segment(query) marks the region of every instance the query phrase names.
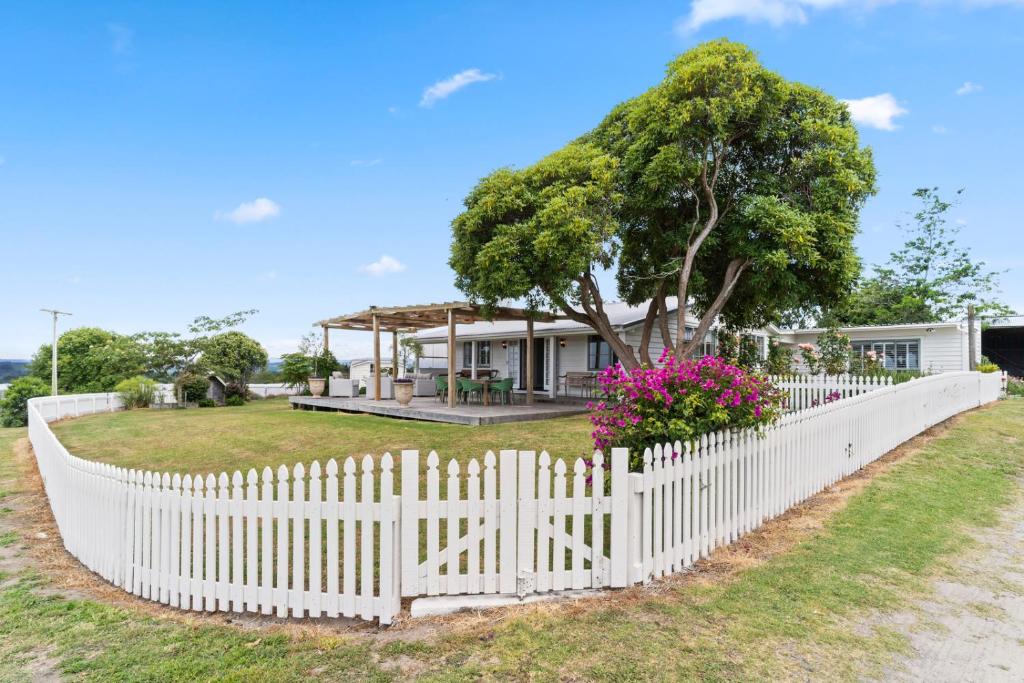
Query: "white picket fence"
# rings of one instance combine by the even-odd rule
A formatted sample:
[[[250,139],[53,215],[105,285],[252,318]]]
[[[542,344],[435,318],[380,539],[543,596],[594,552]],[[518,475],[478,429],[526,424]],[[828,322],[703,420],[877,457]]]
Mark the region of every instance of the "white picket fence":
[[[790,411],[796,411],[825,404],[828,396],[834,392],[839,394],[839,398],[849,398],[894,384],[891,377],[870,377],[855,375],[822,375],[796,374],[794,375],[769,376],[768,379],[774,387],[787,393],[788,397],[786,408]]]
[[[251,612],[297,617],[350,616],[390,623],[399,610],[401,596],[546,593],[561,590],[629,586],[682,570],[946,418],[998,398],[1002,385],[1001,375],[960,372],[932,376],[897,385],[886,385],[820,406],[791,412],[767,430],[709,434],[692,444],[660,444],[643,453],[643,472],[628,473],[629,452],[613,448],[609,462],[595,452],[592,462],[552,460],[546,452],[502,450],[461,466],[455,459],[445,464],[431,451],[423,472],[418,450],[401,452],[401,491],[395,490],[392,456],[313,464],[241,473],[200,476],[127,470],[84,460],[69,454],[46,425],[50,420],[118,409],[117,397],[105,394],[34,399],[29,402],[29,433],[65,548],[105,579],[137,595],[182,609]]]

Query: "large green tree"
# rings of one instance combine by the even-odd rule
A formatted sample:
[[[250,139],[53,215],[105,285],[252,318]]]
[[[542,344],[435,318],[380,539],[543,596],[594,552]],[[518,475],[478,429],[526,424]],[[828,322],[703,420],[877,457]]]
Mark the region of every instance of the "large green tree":
[[[847,107],[822,91],[786,80],[762,66],[746,46],[723,40],[702,44],[671,62],[663,83],[614,109],[595,131],[521,172],[504,168],[483,179],[466,199],[466,210],[455,219],[451,261],[460,289],[486,302],[523,297],[531,307],[548,303],[575,320],[591,325],[607,340],[627,368],[649,361],[647,346],[658,320],[664,343],[682,357],[693,352],[718,315],[738,326],[764,324],[797,309],[832,305],[848,291],[860,268],[853,245],[859,209],[875,187],[871,151],[861,147]],[[604,311],[605,298],[597,285],[597,273],[615,265],[619,295],[634,305],[650,298],[639,358],[615,334]],[[668,325],[667,298],[676,295],[680,312],[675,330]],[[685,335],[686,316],[691,311],[701,318],[695,334]]]
[[[143,347],[132,337],[93,327],[83,327],[65,331],[57,340],[58,388],[63,393],[110,392],[123,379],[144,373],[146,366],[146,356]],[[32,358],[31,374],[45,381],[50,381],[52,346],[45,343]]]
[[[922,203],[911,224],[901,226],[909,237],[901,248],[893,252],[885,265],[875,266],[872,275],[861,280],[850,296],[825,315],[829,321],[847,325],[876,325],[930,322],[962,318],[972,303],[982,315],[1006,315],[1015,312],[997,299],[999,273],[987,270],[984,263],[973,258],[969,249],[957,244],[959,228],[948,225],[948,214],[954,203],[941,198],[937,188],[919,188],[913,195]]]
[[[649,340],[658,311],[666,312],[665,298],[676,295],[679,309],[675,330],[670,330],[665,315],[660,316],[663,342],[681,356],[692,354],[719,315],[735,328],[776,322],[791,311],[835,302],[848,292],[860,268],[853,243],[860,208],[873,191],[875,174],[870,150],[862,147],[846,106],[821,90],[786,80],[760,64],[755,54],[742,44],[721,40],[700,45],[671,62],[664,82],[614,110],[589,137],[619,160],[619,189],[624,199],[619,213],[622,248],[618,273],[619,291],[630,304],[651,300],[643,337]],[[699,317],[699,325],[688,341],[684,332],[688,312]]]
[[[211,337],[204,343],[202,359],[204,366],[221,375],[225,379],[235,382],[240,385],[244,393],[252,374],[266,366],[268,359],[267,351],[255,340],[239,331],[228,331]]]

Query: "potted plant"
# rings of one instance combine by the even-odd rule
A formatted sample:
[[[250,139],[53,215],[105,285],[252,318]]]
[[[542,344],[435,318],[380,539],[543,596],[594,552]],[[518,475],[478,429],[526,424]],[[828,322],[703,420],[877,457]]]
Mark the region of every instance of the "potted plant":
[[[318,333],[310,333],[302,338],[299,345],[300,352],[310,360],[311,364],[312,374],[307,378],[307,382],[310,392],[313,397],[322,397],[326,386],[326,379],[319,376],[318,364],[323,352],[323,339]]]
[[[406,377],[396,378],[393,381],[395,398],[401,406],[408,406],[413,398],[414,386],[414,380]]]

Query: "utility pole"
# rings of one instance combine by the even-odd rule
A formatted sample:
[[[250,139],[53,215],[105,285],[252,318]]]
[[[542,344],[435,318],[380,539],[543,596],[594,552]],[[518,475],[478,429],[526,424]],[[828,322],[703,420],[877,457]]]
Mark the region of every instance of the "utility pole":
[[[976,350],[977,342],[976,321],[975,308],[973,304],[968,304],[968,322],[969,360],[969,371],[975,371],[977,364]]]
[[[58,396],[58,386],[57,382],[58,378],[57,357],[57,324],[58,316],[62,315],[71,316],[71,313],[61,311],[53,309],[39,309],[52,315],[52,346],[51,369],[51,395]]]

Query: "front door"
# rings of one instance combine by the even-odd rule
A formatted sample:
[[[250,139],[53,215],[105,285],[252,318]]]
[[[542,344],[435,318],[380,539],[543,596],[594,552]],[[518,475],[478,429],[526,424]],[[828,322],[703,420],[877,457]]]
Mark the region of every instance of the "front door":
[[[546,340],[542,338],[534,338],[533,365],[533,378],[534,390],[538,392],[545,390],[546,344]],[[527,357],[526,350],[527,340],[521,339],[519,345],[519,366],[518,389],[526,390]]]

